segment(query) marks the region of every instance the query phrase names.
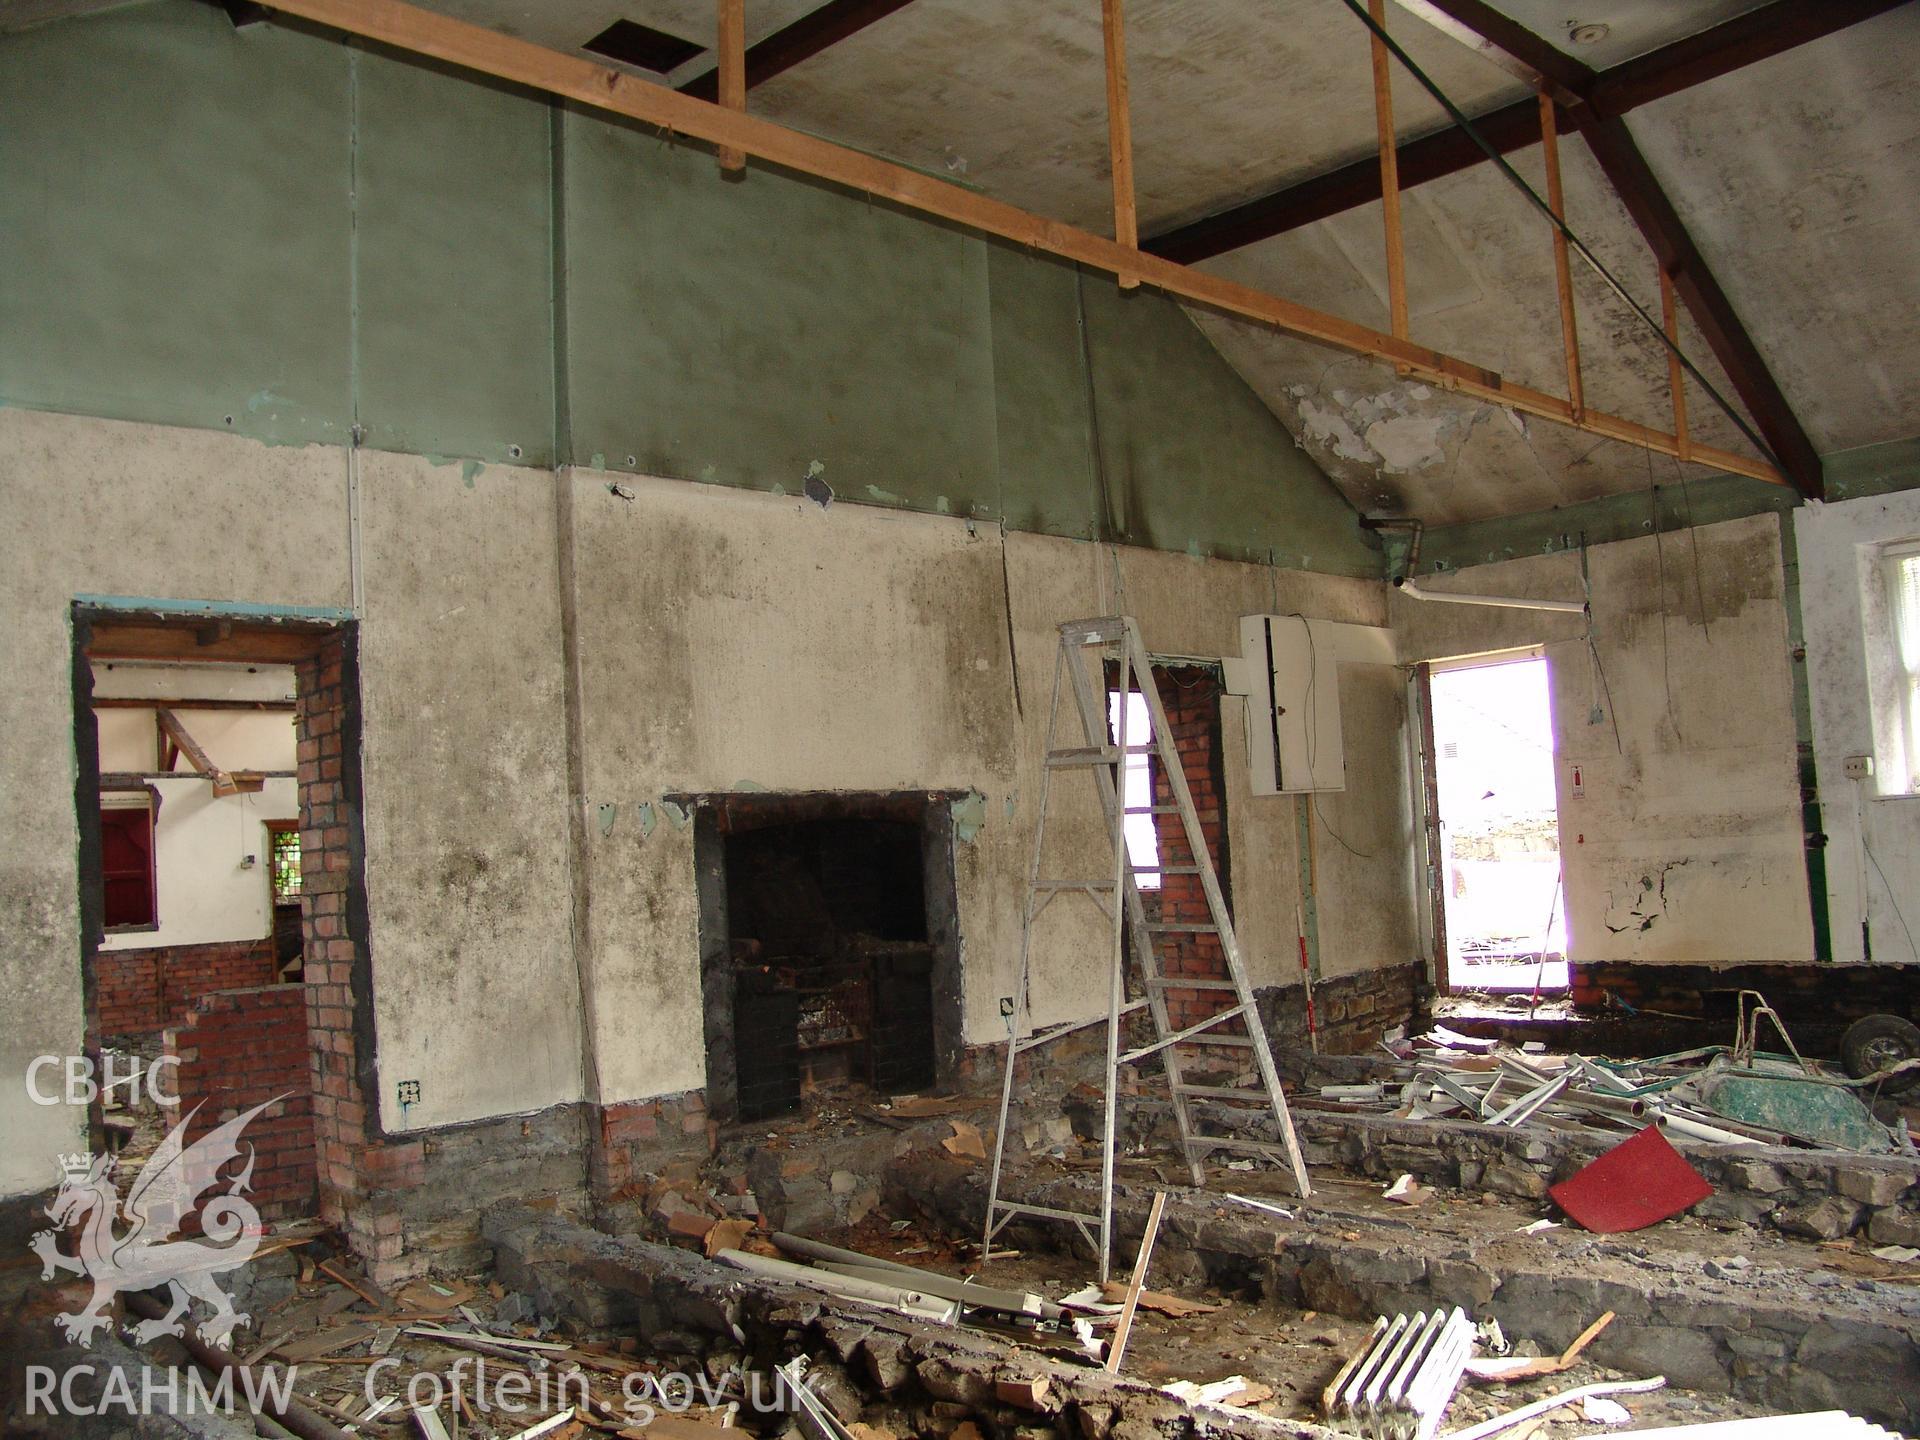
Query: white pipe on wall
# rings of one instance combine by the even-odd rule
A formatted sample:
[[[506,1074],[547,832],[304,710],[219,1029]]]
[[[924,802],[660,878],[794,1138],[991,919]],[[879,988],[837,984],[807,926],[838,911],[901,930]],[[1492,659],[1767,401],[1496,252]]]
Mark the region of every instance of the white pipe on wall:
[[[1393,584],[1405,594],[1416,599],[1435,602],[1582,614],[1586,613],[1587,607],[1584,602],[1561,601],[1422,590],[1412,579],[1403,577],[1395,580]]]

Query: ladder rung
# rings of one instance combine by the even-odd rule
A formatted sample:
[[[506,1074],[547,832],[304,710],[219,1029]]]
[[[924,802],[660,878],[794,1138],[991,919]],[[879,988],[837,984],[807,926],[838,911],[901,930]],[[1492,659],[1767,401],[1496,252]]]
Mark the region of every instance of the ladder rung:
[[[1194,979],[1181,977],[1155,977],[1149,979],[1147,983],[1159,989],[1223,991],[1238,992],[1237,982],[1229,981]]]
[[[1110,746],[1078,747],[1050,750],[1044,755],[1048,767],[1057,768],[1074,765],[1113,764],[1119,757],[1118,747]]]
[[[1284,1146],[1270,1142],[1193,1135],[1188,1138],[1189,1149],[1211,1148],[1232,1150],[1290,1158]]]
[[[1102,1217],[1096,1214],[1089,1214],[1042,1206],[1004,1200],[995,1200],[994,1210],[1053,1219],[1084,1222],[1099,1225]]]
[[[1221,1099],[1251,1100],[1266,1103],[1272,1098],[1263,1090],[1238,1087],[1180,1084],[1172,1088],[1179,1094]]]
[[[1174,805],[1150,805],[1152,806],[1124,807],[1123,813],[1131,815],[1151,815],[1174,814],[1178,813],[1178,807]]]
[[[1243,1048],[1252,1048],[1254,1043],[1252,1037],[1243,1035],[1208,1035],[1202,1034],[1180,1041],[1180,1045],[1206,1045]]]
[[[1221,1011],[1194,1025],[1166,1036],[1148,1045],[1123,1053],[1117,1057],[1117,1063],[1124,1064],[1135,1062],[1170,1046],[1184,1041],[1187,1037],[1246,1014],[1250,1006],[1244,1003]]]
[[[1110,891],[1115,888],[1112,881],[1102,880],[1043,880],[1035,882],[1033,889],[1037,891],[1077,891],[1081,890]]]
[[[1211,923],[1185,922],[1170,922],[1166,923],[1149,923],[1145,928],[1150,933],[1218,933],[1220,927]]]
[[[1151,873],[1156,873],[1164,875],[1196,875],[1200,873],[1199,866],[1156,866],[1151,868]]]
[[[1104,617],[1096,620],[1063,623],[1059,627],[1062,637],[1077,644],[1113,643],[1123,638],[1125,633],[1124,617]]]

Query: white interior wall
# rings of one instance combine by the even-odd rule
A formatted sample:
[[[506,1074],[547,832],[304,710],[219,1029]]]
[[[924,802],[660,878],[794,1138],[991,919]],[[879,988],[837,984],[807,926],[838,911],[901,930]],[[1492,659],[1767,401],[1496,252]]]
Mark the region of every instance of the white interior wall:
[[[1900,777],[1876,734],[1873,669],[1889,667],[1888,632],[1866,618],[1884,612],[1871,573],[1882,545],[1920,539],[1920,490],[1892,494],[1800,508],[1794,515],[1805,642],[1807,647],[1817,776],[1825,831],[1828,898],[1834,960],[1858,962],[1870,955],[1875,962],[1908,963],[1920,961],[1909,927],[1920,922],[1920,797],[1899,793]],[[1858,783],[1845,775],[1846,758],[1880,754],[1874,780]]]
[[[271,933],[273,921],[266,821],[296,819],[299,811],[297,784],[291,777],[266,779],[261,792],[215,798],[210,783],[194,775],[148,782],[159,797],[155,830],[156,929],[105,935],[99,948],[106,952],[256,939]]]

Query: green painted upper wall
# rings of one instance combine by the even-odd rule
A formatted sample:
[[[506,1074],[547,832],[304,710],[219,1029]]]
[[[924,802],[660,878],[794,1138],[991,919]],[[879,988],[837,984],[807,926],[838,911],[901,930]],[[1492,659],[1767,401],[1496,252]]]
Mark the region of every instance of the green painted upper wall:
[[[161,0],[0,36],[0,336],[0,404],[230,430],[275,443],[343,443],[357,423],[369,447],[506,464],[582,464],[762,489],[797,491],[811,470],[846,500],[975,517],[1025,529],[1356,575],[1379,574],[1380,553],[1332,485],[1174,303],[810,180],[755,165],[742,180],[722,179],[708,151],[503,85],[271,23],[235,30],[216,6]]]

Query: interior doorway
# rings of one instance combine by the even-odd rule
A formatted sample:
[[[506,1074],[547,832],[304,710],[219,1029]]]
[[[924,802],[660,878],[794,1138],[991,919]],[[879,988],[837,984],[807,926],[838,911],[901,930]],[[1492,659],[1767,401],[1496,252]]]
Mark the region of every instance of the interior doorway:
[[[1429,672],[1429,753],[1433,762],[1428,794],[1436,812],[1434,883],[1448,990],[1563,991],[1567,988],[1566,925],[1559,834],[1553,719],[1547,659],[1539,651],[1528,651],[1435,664]]]

